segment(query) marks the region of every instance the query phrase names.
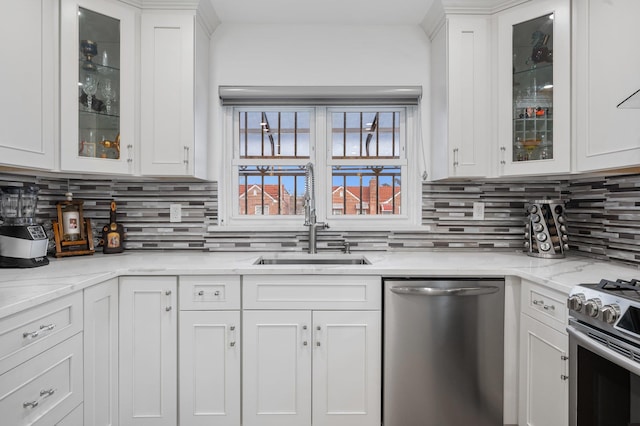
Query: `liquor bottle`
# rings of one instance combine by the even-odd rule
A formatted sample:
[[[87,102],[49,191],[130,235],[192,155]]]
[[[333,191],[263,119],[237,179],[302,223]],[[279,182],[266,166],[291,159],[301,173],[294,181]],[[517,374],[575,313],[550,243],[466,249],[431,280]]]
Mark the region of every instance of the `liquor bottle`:
[[[66,199],[66,203],[62,209],[63,241],[78,241],[81,237],[81,232],[80,213],[76,204],[73,203],[72,193],[68,191],[65,195]]]
[[[102,235],[103,241],[103,253],[107,254],[116,253],[120,253],[124,251],[124,229],[123,225],[117,223],[116,218],[116,202],[112,200],[110,207],[110,219],[109,224],[104,226]]]

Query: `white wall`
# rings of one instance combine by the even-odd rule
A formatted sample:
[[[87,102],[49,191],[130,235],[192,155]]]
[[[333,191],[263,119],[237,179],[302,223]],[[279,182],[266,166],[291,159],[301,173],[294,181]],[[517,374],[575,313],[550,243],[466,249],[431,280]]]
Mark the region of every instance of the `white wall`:
[[[421,85],[423,89],[423,100],[429,97],[429,62],[430,42],[421,27],[409,25],[382,26],[310,25],[236,24],[225,23],[218,27],[212,37],[211,50],[211,121],[210,132],[213,148],[209,166],[211,178],[222,182],[219,175],[220,148],[224,138],[221,108],[219,104],[218,85]],[[428,102],[423,101],[422,116],[423,140],[428,141]]]

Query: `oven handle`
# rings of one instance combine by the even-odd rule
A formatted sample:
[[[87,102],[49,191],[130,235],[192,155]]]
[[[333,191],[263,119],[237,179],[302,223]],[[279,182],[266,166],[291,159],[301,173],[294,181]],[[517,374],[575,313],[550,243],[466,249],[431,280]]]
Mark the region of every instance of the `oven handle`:
[[[495,286],[477,287],[464,287],[442,288],[436,287],[422,286],[420,287],[391,287],[390,291],[394,293],[403,295],[426,296],[478,296],[492,294],[497,292],[501,289]]]
[[[640,365],[629,358],[622,355],[595,341],[579,330],[572,326],[568,326],[567,328],[570,338],[575,339],[576,343],[588,350],[596,354],[634,374],[640,376]],[[577,354],[571,354],[575,357]]]

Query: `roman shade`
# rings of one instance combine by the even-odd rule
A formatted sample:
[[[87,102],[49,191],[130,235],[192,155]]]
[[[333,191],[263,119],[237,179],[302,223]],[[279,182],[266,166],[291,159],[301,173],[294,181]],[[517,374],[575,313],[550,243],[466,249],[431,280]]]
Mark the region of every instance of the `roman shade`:
[[[223,106],[256,106],[319,105],[371,105],[417,105],[420,101],[422,94],[422,86],[219,86],[219,96]]]

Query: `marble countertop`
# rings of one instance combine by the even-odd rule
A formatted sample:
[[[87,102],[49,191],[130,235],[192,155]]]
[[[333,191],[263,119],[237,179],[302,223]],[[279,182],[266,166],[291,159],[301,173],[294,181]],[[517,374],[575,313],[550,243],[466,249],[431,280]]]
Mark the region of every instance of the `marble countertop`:
[[[570,255],[563,259],[543,259],[531,257],[519,252],[508,253],[444,251],[422,252],[359,252],[354,254],[366,256],[371,265],[256,265],[252,264],[264,253],[251,252],[211,253],[177,251],[173,252],[130,252],[108,255],[99,254],[59,259],[51,258],[49,265],[31,269],[0,269],[0,318],[55,298],[122,275],[274,274],[377,275],[388,277],[405,276],[515,276],[535,282],[567,293],[575,284],[597,282],[602,278],[615,279],[640,278],[640,268],[615,264],[577,256]],[[299,252],[290,256],[306,256]]]

